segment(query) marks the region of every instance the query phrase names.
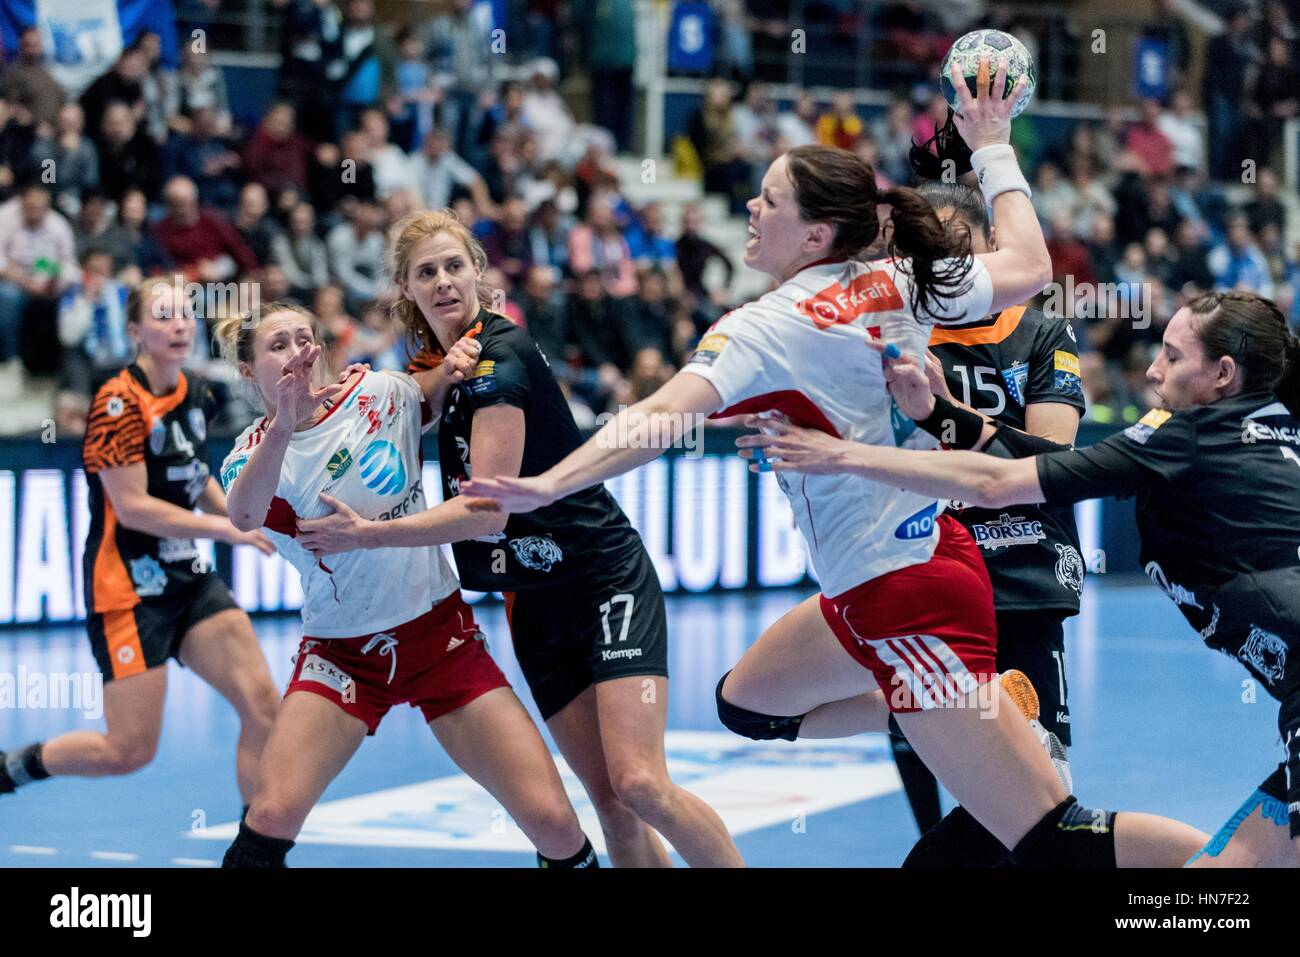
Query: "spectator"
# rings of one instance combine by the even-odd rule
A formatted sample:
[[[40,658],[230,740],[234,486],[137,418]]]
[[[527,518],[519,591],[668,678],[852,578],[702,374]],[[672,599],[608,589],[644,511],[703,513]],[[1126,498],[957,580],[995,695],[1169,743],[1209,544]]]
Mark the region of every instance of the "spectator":
[[[259,266],[252,252],[231,224],[219,215],[200,208],[197,188],[191,180],[183,177],[174,177],[166,183],[163,193],[167,214],[154,225],[154,236],[166,254],[185,275],[187,281],[214,282],[231,280],[239,274],[255,272]]]
[[[626,151],[632,149],[632,123],[635,113],[632,77],[637,50],[634,6],[632,0],[575,0],[571,7],[581,40],[578,47],[585,52],[585,61],[590,74],[594,124],[613,133],[617,150]]]
[[[280,231],[275,221],[269,214],[269,202],[265,188],[257,183],[249,183],[240,191],[238,205],[233,218],[234,227],[253,254],[259,267],[271,262],[273,241]]]
[[[913,109],[907,98],[900,97],[892,101],[885,115],[872,125],[872,136],[878,146],[882,171],[893,181],[905,183],[911,181],[910,151],[913,143]]]
[[[325,222],[331,225],[338,220],[335,211],[346,196],[364,202],[373,202],[377,199],[373,168],[368,158],[369,147],[364,136],[355,131],[344,135],[341,148],[331,143],[322,143],[316,148],[314,160],[309,170],[309,195],[314,206],[323,212]]]
[[[1252,66],[1262,59],[1250,35],[1252,20],[1249,8],[1243,4],[1230,9],[1225,17],[1226,27],[1224,32],[1210,39],[1206,45],[1202,78],[1202,99],[1208,119],[1208,138],[1210,175],[1219,179],[1234,179],[1240,176],[1243,135],[1245,131],[1242,115],[1242,106],[1248,99],[1247,78]]]
[[[71,220],[78,257],[82,256],[90,245],[104,246],[99,240],[110,227],[110,206],[102,193],[94,189],[88,189],[81,194],[80,205],[75,218]]]
[[[1074,232],[1074,213],[1067,207],[1058,210],[1051,221],[1046,245],[1052,262],[1054,283],[1065,284],[1070,278],[1076,287],[1095,285],[1096,279],[1091,259],[1086,245],[1078,239]]]
[[[385,103],[394,90],[393,75],[396,53],[392,40],[384,28],[374,23],[374,0],[345,0],[345,14],[338,45],[339,57],[329,65],[329,77],[335,84],[337,92],[334,135],[339,138],[346,131],[356,127],[362,111],[376,103]]]
[[[66,289],[59,301],[58,333],[63,349],[63,367],[60,391],[73,393],[85,401],[87,408],[97,385],[109,373],[125,366],[132,360],[134,351],[126,330],[126,301],[130,289],[113,278],[112,258],[109,252],[91,249],[82,255],[80,280]]]
[[[1260,166],[1269,165],[1274,161],[1274,153],[1280,151],[1282,129],[1286,121],[1296,116],[1300,109],[1300,73],[1295,66],[1291,42],[1279,36],[1271,36],[1267,44],[1267,59],[1259,73],[1249,100],[1245,105],[1251,120],[1250,151],[1248,155]]]
[[[476,115],[480,93],[493,85],[496,59],[492,46],[490,9],[471,0],[452,0],[449,11],[432,19],[424,34],[427,56],[435,73],[451,76],[451,83],[443,91],[444,114],[441,123],[448,130],[454,151],[463,156],[473,142],[474,128],[482,119]]]
[[[553,86],[559,75],[558,67],[552,59],[539,58],[528,65],[529,81],[523,97],[522,116],[536,136],[539,156],[543,163],[551,160],[572,161],[568,156],[568,150],[577,133],[577,125],[569,109]]]
[[[348,349],[347,362],[368,362],[375,370],[405,372],[409,358],[403,343],[402,326],[392,318],[385,306],[377,304],[364,310],[361,322],[356,328]]]
[[[346,366],[345,358],[357,329],[357,324],[348,313],[345,307],[345,292],[338,286],[331,284],[318,288],[313,300],[312,310],[318,317],[325,332],[325,343],[330,353],[330,369],[340,370]]]
[[[331,277],[344,291],[346,308],[350,315],[359,313],[378,297],[381,280],[380,270],[384,255],[384,236],[380,228],[382,215],[379,209],[371,203],[348,201],[344,206],[345,221],[332,228],[325,239],[329,257]]]
[[[1239,213],[1229,217],[1226,239],[1210,251],[1207,264],[1215,279],[1215,288],[1221,290],[1245,290],[1270,299],[1273,294],[1273,286],[1267,262],[1251,233],[1247,216]]]
[[[526,272],[522,292],[518,300],[524,319],[524,326],[558,375],[565,356],[566,324],[565,300],[556,287],[556,269],[543,265],[534,265]]]
[[[112,254],[114,273],[128,286],[137,284],[143,276],[156,274],[173,268],[173,264],[162,246],[146,227],[148,210],[147,201],[142,191],[130,188],[119,201],[116,221],[94,240],[94,245],[104,248]]]
[[[361,140],[365,143],[368,158],[373,170],[377,198],[382,201],[395,191],[401,189],[414,189],[416,185],[411,166],[411,159],[402,148],[389,140],[390,127],[388,119],[382,110],[371,108],[362,111],[360,128]]]
[[[734,273],[734,267],[729,258],[714,244],[700,235],[701,219],[699,208],[692,204],[685,207],[682,213],[682,231],[675,247],[677,260],[685,289],[699,299],[708,299],[710,294],[703,286],[704,271],[708,262],[715,259],[721,262],[726,271],[726,285],[730,286]]]
[[[784,149],[788,149],[817,142],[816,125],[818,117],[818,110],[816,102],[812,94],[805,90],[798,94],[791,110],[779,112],[777,119],[777,131],[779,139]]]
[[[310,299],[314,290],[329,283],[329,262],[325,244],[315,233],[315,211],[309,203],[299,203],[290,214],[287,231],[277,233],[272,242],[272,261],[284,270],[293,297],[304,300]]]
[[[1054,223],[1062,212],[1072,213],[1080,204],[1080,197],[1069,181],[1062,177],[1059,169],[1054,163],[1045,161],[1038,166],[1033,190],[1032,203],[1042,223]]]
[[[193,180],[198,188],[201,205],[229,209],[236,204],[239,192],[239,174],[244,163],[230,141],[219,132],[217,114],[212,108],[196,107],[187,123],[190,132],[174,134],[164,148],[164,168],[166,177],[183,176]]]
[[[1286,225],[1287,211],[1285,204],[1281,201],[1278,178],[1272,169],[1266,167],[1258,171],[1255,197],[1244,207],[1251,230],[1257,234],[1270,225],[1284,231]]]
[[[593,196],[589,202],[586,219],[573,227],[569,234],[569,264],[575,275],[586,275],[593,272],[600,276],[607,294],[618,299],[633,295],[637,290],[636,272],[627,242],[616,224],[609,200],[604,194]]]
[[[269,262],[259,272],[260,293],[259,297],[261,301],[270,302],[291,302],[296,304],[305,301],[311,297],[300,297],[296,295],[290,283],[286,272],[280,265],[274,262]]]
[[[261,183],[272,195],[291,188],[302,194],[308,188],[308,171],[312,155],[312,146],[308,139],[295,131],[296,114],[293,106],[287,100],[272,103],[258,128],[244,148],[244,165],[250,180]]]
[[[638,268],[670,268],[676,265],[676,244],[664,234],[662,219],[662,208],[658,202],[650,202],[643,207],[626,232],[626,237],[632,257]]]
[[[272,0],[273,5],[283,10],[280,26],[281,64],[277,79],[277,95],[290,103],[302,119],[305,136],[316,141],[332,140],[335,93],[332,77],[337,73],[337,67],[330,69],[338,51],[341,34],[341,16],[333,3],[314,0]]]
[[[499,205],[505,201],[507,197],[518,193],[518,181],[523,171],[522,163],[517,151],[514,135],[508,131],[501,131],[492,138],[487,161],[482,167],[482,174],[487,190],[492,202]]]
[[[30,112],[26,107],[15,105],[7,109],[4,102],[0,100],[0,199],[7,199],[11,194],[10,190],[16,184],[34,177],[39,171],[33,161],[33,154],[37,139],[35,123]]]
[[[1075,235],[1081,237],[1090,235],[1093,217],[1099,214],[1112,215],[1116,212],[1116,201],[1101,179],[1096,176],[1094,161],[1090,155],[1082,154],[1073,157],[1070,167],[1070,183],[1076,195],[1074,231]]]
[[[1128,128],[1125,139],[1125,148],[1139,157],[1148,175],[1165,176],[1172,174],[1174,167],[1174,152],[1173,145],[1160,128],[1161,111],[1159,102],[1151,97],[1141,100],[1139,120]]]
[[[852,151],[863,134],[863,123],[855,108],[851,92],[840,90],[833,94],[830,109],[817,119],[817,141],[824,145],[833,146]]]
[[[479,136],[479,144],[490,144],[495,136],[503,132],[515,137],[520,137],[531,130],[523,111],[524,103],[524,87],[519,81],[505,81],[501,86],[496,102],[485,113]]]
[[[40,304],[52,309],[63,291],[79,279],[73,232],[67,220],[52,207],[50,194],[44,185],[33,183],[24,186],[16,197],[0,205],[0,376],[18,376],[17,360],[20,350],[25,313],[30,306]]]
[[[59,109],[54,134],[37,140],[33,147],[33,162],[43,166],[48,160],[57,174],[51,184],[56,206],[69,217],[76,216],[80,203],[80,198],[85,191],[96,189],[99,184],[99,167],[98,154],[93,143],[83,135],[84,116],[81,107],[75,103],[67,103]]]
[[[529,235],[526,210],[522,200],[511,196],[501,207],[501,218],[493,223],[490,231],[481,241],[489,262],[499,267],[512,286],[522,281],[526,272],[533,267],[533,253]]]
[[[45,67],[45,54],[41,32],[35,25],[24,28],[20,33],[17,59],[4,67],[0,80],[0,99],[24,108],[36,124],[54,124],[58,113],[65,101],[64,92]]]
[[[105,194],[118,202],[128,189],[139,187],[151,202],[157,198],[162,182],[162,165],[160,152],[156,144],[139,128],[136,117],[125,102],[111,102],[104,110],[97,147],[99,156],[100,182]]]
[[[1115,221],[1112,215],[1099,213],[1093,216],[1088,240],[1085,242],[1096,279],[1102,283],[1114,282],[1114,273],[1119,257],[1115,232]]]
[[[231,132],[232,121],[224,73],[208,60],[205,47],[192,41],[180,44],[180,69],[166,89],[168,100],[165,110],[171,131],[180,134],[191,134],[194,112],[201,109],[211,110],[213,115],[213,129],[216,135],[227,135]]]
[[[430,209],[439,209],[447,207],[458,189],[468,192],[480,209],[490,209],[492,205],[485,183],[477,171],[451,150],[450,136],[445,130],[435,129],[426,137],[421,153],[412,158],[412,174],[422,202]]]
[[[570,296],[567,323],[569,343],[573,346],[573,362],[588,374],[573,383],[575,393],[583,397],[594,410],[601,411],[622,381],[621,369],[626,368],[631,359],[631,353],[620,320],[620,305],[606,290],[599,272],[593,270],[579,276],[575,294]]]
[[[1174,236],[1174,242],[1171,253],[1174,258],[1174,265],[1167,282],[1168,287],[1190,299],[1192,293],[1208,292],[1214,289],[1214,278],[1208,266],[1206,250],[1202,244],[1200,235],[1194,222],[1185,220],[1179,224]]]
[[[145,106],[145,113],[141,119],[142,127],[148,136],[161,146],[166,140],[169,133],[171,115],[167,112],[178,104],[173,89],[175,85],[175,72],[161,65],[161,37],[156,33],[146,30],[137,35],[131,46],[140,50],[144,54],[146,67],[140,78],[141,93]]]
[[[746,202],[750,197],[750,170],[742,155],[740,142],[732,116],[732,93],[729,81],[714,78],[706,85],[703,102],[691,118],[689,125],[689,137],[703,164],[705,192],[726,195],[733,215],[744,215]]]
[[[533,262],[539,265],[549,266],[558,272],[571,275],[568,263],[568,237],[570,225],[554,200],[543,200],[536,210],[529,233]]]
[[[643,347],[636,352],[632,362],[628,377],[618,391],[617,400],[621,405],[631,405],[651,396],[673,376],[674,370],[660,350],[652,347]]]
[[[84,111],[86,128],[97,138],[102,138],[106,114],[112,104],[118,103],[125,104],[129,111],[133,124],[138,125],[146,119],[147,107],[144,97],[142,80],[148,68],[147,53],[137,45],[124,50],[110,70],[95,80],[81,95],[80,102]],[[103,142],[98,142],[102,156],[105,152]]]
[[[1205,144],[1204,133],[1196,117],[1190,93],[1181,88],[1173,93],[1171,109],[1161,112],[1156,123],[1157,128],[1171,144],[1175,167],[1202,170],[1205,164]]]
[[[417,33],[410,26],[401,28],[396,37],[397,59],[394,69],[394,95],[389,104],[389,116],[393,141],[408,153],[418,149],[424,138],[434,125],[434,111],[443,101],[442,89],[434,84],[432,71],[424,56],[424,45]]]
[[[637,295],[626,302],[623,314],[624,338],[633,354],[637,355],[641,350],[650,349],[658,353],[662,361],[673,354],[673,322],[678,310],[678,303],[669,297],[667,277],[663,271],[649,268],[640,274]]]

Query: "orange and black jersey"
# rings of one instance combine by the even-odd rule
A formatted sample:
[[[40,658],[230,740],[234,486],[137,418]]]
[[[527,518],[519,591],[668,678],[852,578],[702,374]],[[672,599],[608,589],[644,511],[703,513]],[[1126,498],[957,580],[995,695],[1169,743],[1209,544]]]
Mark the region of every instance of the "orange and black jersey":
[[[101,386],[92,405],[83,446],[83,456],[89,492],[90,520],[84,559],[84,578],[87,610],[97,612],[131,608],[143,600],[176,596],[204,577],[194,539],[163,539],[121,526],[98,475],[102,470],[142,463],[146,466],[148,495],[187,509],[193,508],[210,477],[205,451],[207,421],[214,401],[205,381],[181,374],[177,387],[166,395],[151,394],[144,372],[134,363]]]
[[[979,323],[953,328],[935,328],[929,346],[942,364],[948,386],[954,397],[989,417],[1020,430],[1025,430],[1027,404],[1063,403],[1083,411],[1084,404],[1076,335],[1066,319],[1049,319],[1037,310],[1015,305]],[[953,514],[968,528],[981,550],[994,587],[995,607],[1000,611],[1052,609],[1074,614],[1078,613],[1084,570],[1072,508],[1022,505],[999,509],[953,506]]]

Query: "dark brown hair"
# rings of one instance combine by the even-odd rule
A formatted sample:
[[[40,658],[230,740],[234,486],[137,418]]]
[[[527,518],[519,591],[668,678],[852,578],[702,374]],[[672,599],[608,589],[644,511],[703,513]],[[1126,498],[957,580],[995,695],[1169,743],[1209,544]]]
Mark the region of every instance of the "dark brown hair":
[[[1215,362],[1224,356],[1231,356],[1243,371],[1243,392],[1272,391],[1294,416],[1300,418],[1300,341],[1291,331],[1281,310],[1271,301],[1252,293],[1241,291],[1204,293],[1186,305],[1196,318],[1193,327],[1209,362]]]
[[[947,316],[939,300],[951,300],[967,293],[972,286],[968,277],[973,264],[968,231],[949,228],[939,220],[933,206],[915,190],[903,186],[879,192],[872,166],[853,152],[833,147],[806,144],[786,153],[788,173],[802,220],[833,225],[835,233],[828,255],[857,258],[875,241],[881,227],[875,206],[886,203],[892,207],[893,230],[887,245],[888,255],[908,264],[903,267],[912,277],[911,308],[916,315]],[[940,265],[947,258],[955,261]]]

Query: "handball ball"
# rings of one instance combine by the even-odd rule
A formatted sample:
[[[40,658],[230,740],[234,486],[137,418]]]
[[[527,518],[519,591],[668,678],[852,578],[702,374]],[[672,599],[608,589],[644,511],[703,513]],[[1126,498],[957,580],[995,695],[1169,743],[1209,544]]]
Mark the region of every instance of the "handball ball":
[[[960,112],[956,92],[950,77],[950,65],[955,58],[966,78],[968,88],[974,96],[977,92],[977,77],[980,57],[986,55],[989,60],[991,78],[996,75],[999,61],[1005,58],[1008,62],[1005,96],[1009,94],[1021,76],[1028,76],[1028,87],[1014,108],[1012,116],[1018,116],[1029,104],[1036,86],[1036,71],[1031,55],[1025,46],[1012,35],[998,30],[988,29],[969,32],[958,39],[947,52],[940,69],[940,85],[945,98],[954,111]]]

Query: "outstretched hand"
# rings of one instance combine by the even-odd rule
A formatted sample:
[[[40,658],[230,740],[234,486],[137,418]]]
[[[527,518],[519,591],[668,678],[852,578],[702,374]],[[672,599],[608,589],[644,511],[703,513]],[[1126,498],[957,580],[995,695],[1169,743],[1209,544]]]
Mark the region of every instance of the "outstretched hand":
[[[1021,76],[1009,94],[1005,96],[1008,66],[1006,58],[999,60],[992,86],[989,81],[991,66],[988,56],[981,56],[976,79],[976,94],[972,95],[958,58],[954,57],[949,66],[949,73],[958,101],[953,121],[962,137],[973,151],[989,145],[1010,143],[1011,114],[1018,100],[1028,92],[1028,76]]]
[[[820,431],[796,426],[778,417],[765,417],[752,415],[745,418],[745,427],[763,429],[759,433],[740,436],[736,440],[740,456],[751,462],[749,469],[753,472],[765,471],[760,466],[765,463],[774,471],[792,471],[813,474],[836,474],[850,471],[850,454],[855,444]]]
[[[338,396],[344,389],[343,383],[335,383],[316,390],[311,387],[313,368],[323,352],[319,343],[302,346],[282,367],[282,374],[275,387],[275,415],[271,427],[292,431],[318,407],[325,402]]]
[[[527,477],[501,477],[477,479],[463,482],[460,490],[470,511],[522,513],[529,512],[553,503],[559,496],[552,481],[539,476]]]

